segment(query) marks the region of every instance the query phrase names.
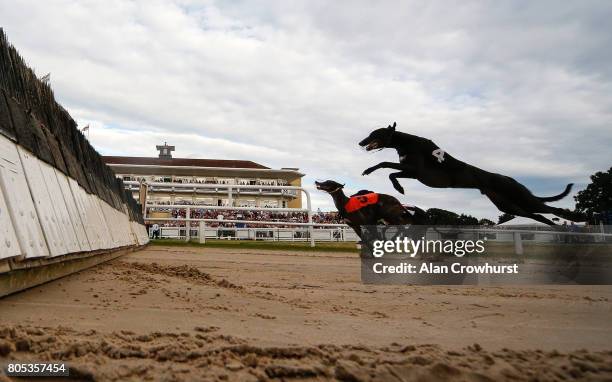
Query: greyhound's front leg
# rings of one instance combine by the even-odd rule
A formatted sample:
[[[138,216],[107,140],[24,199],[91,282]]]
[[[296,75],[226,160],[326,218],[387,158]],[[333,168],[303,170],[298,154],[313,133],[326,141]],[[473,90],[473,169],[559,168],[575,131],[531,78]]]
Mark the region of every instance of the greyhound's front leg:
[[[403,170],[406,166],[399,163],[387,162],[382,162],[378,164],[367,169],[363,171],[362,175],[368,175],[376,170],[380,169],[381,168],[389,168],[399,170]]]
[[[389,179],[390,179],[395,189],[402,194],[404,194],[404,190],[403,188],[398,181],[397,178],[412,178],[416,177],[410,172],[405,170],[396,173],[392,173],[389,175]]]

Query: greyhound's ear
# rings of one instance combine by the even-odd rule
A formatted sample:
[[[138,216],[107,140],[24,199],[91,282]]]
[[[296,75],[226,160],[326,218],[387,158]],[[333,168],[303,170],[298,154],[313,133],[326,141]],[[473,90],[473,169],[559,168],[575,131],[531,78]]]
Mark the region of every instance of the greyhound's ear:
[[[388,128],[389,129],[393,131],[395,131],[396,126],[396,122],[395,121],[393,125],[389,125]]]

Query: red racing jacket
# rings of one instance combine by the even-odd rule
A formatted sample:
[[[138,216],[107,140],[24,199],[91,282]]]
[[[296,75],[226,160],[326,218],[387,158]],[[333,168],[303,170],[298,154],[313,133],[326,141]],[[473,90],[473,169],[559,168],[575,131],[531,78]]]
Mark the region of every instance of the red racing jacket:
[[[357,211],[362,208],[369,205],[376,204],[379,198],[379,193],[369,193],[367,194],[359,195],[350,197],[348,201],[345,205],[345,209],[347,213],[351,213]]]

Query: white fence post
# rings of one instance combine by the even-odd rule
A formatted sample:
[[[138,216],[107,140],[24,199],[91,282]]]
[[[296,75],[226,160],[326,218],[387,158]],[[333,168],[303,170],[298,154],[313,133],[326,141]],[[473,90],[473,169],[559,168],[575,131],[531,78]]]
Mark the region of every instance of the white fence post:
[[[514,244],[515,254],[518,255],[523,255],[524,252],[523,249],[521,234],[520,232],[514,232]]]
[[[199,224],[199,243],[204,244],[205,244],[206,240],[205,234],[206,224],[204,221],[200,221]]]
[[[191,210],[190,207],[187,207],[186,210],[186,226],[185,224],[186,230],[185,237],[185,241],[188,242],[190,241],[191,219],[190,214]]]
[[[312,218],[312,209],[310,193],[307,190],[303,189],[302,190],[306,196],[307,202],[307,212],[309,227],[308,225],[308,230],[310,238],[310,245],[311,247],[315,247],[314,234],[314,228]]]

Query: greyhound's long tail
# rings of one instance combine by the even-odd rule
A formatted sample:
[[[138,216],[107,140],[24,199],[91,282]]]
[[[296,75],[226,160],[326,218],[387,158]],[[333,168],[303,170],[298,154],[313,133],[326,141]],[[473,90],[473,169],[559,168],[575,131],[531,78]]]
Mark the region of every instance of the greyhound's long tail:
[[[573,185],[573,183],[569,183],[571,184],[568,184],[563,192],[555,196],[547,197],[538,197],[538,199],[544,202],[550,202],[559,200],[563,198],[569,194]]]

